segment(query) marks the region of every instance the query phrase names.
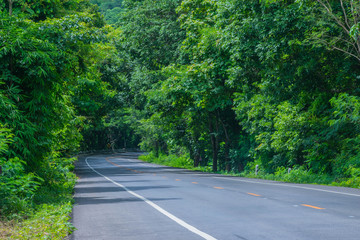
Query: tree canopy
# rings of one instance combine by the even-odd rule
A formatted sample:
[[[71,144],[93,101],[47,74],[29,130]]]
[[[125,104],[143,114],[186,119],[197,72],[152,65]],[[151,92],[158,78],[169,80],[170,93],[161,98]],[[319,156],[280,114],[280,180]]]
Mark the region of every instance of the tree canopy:
[[[358,15],[359,4],[355,1],[295,1],[195,0],[173,1],[168,0],[155,3],[150,1],[124,1],[117,26],[120,32],[117,48],[128,63],[125,76],[127,88],[130,95],[130,108],[135,108],[138,112],[131,111],[139,122],[134,125],[142,138],[141,146],[146,150],[165,153],[188,154],[196,166],[202,158],[202,164],[210,164],[214,170],[237,171],[249,170],[258,164],[265,172],[274,173],[284,167],[298,168],[303,167],[317,174],[328,174],[339,178],[350,177],[352,169],[360,167],[355,155],[351,155],[352,163],[344,159],[344,154],[356,153],[358,133],[352,129],[355,123],[346,116],[354,114],[353,110],[340,110],[341,106],[354,105],[358,98],[359,65],[358,56]]]

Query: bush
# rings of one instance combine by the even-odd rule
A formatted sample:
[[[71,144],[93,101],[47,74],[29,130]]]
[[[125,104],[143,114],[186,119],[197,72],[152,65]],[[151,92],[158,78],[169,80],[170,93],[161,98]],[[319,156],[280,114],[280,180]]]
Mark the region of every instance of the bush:
[[[71,233],[74,229],[74,228],[69,221],[70,219],[70,214],[73,206],[69,203],[61,205],[49,205],[45,204],[39,206],[36,213],[26,220],[22,222],[13,229],[10,239],[59,239],[57,240],[65,239],[70,231]]]
[[[275,173],[274,176],[274,180],[276,180],[295,183],[310,183],[325,184],[329,184],[331,183],[333,178],[325,174],[316,174],[311,171],[307,170],[304,166],[298,166],[300,167],[295,167],[289,171],[288,172],[288,168],[283,167],[279,167]]]
[[[5,157],[7,152],[9,144],[12,143],[13,135],[11,134],[9,129],[4,128],[0,128],[0,154],[5,155],[5,156],[0,156],[0,166],[2,166],[3,173],[0,176],[0,209],[1,215],[8,215],[21,212],[26,211],[29,206],[34,195],[40,184],[42,179],[36,176],[32,173],[25,173],[25,162],[17,158],[12,158],[8,159]]]
[[[139,159],[149,162],[155,163],[172,167],[183,168],[193,168],[193,162],[188,155],[189,154],[183,154],[185,155],[178,156],[174,154],[166,155],[160,154],[159,157],[156,157],[155,153],[152,152],[147,155],[140,156]]]
[[[63,158],[56,152],[52,153],[50,157],[43,162],[41,168],[38,172],[39,177],[32,173],[26,173],[25,168],[25,162],[17,158],[7,158],[8,149],[14,138],[9,130],[5,128],[0,128],[0,162],[3,172],[0,176],[0,215],[6,223],[0,226],[0,238],[5,235],[7,239],[64,239],[69,233],[73,231],[73,227],[69,221],[73,202],[72,194],[76,179],[75,174],[71,172],[74,168],[73,162],[76,158]]]

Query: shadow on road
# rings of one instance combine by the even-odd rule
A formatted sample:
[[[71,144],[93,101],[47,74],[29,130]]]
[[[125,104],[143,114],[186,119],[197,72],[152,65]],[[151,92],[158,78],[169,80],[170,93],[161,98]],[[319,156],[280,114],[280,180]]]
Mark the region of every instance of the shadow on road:
[[[76,189],[76,193],[81,193],[79,194],[88,193],[104,193],[115,192],[124,191],[126,190],[120,187],[77,187]],[[153,189],[157,189],[174,188],[173,186],[165,185],[161,186],[140,186],[126,187],[130,190],[133,191],[137,191]]]
[[[132,202],[139,202],[144,200],[142,200],[134,197],[116,198],[111,198],[93,197],[75,197],[76,206],[77,205],[91,205],[119,203]],[[151,198],[147,200],[149,200],[154,202],[158,201],[162,201],[179,200],[179,198]]]

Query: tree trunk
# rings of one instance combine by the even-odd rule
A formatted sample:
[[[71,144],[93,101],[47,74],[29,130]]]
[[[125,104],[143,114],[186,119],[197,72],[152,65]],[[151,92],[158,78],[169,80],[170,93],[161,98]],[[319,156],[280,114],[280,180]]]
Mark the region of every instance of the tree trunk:
[[[231,167],[230,158],[230,151],[231,139],[228,133],[226,126],[224,122],[221,118],[220,112],[218,110],[217,113],[219,121],[220,122],[224,132],[225,138],[225,157],[225,169],[228,173],[229,172]]]
[[[200,154],[197,152],[196,151],[194,158],[194,167],[198,167],[200,162]]]
[[[158,158],[159,156],[159,150],[160,152],[159,148],[159,144],[158,140],[156,140],[155,145],[155,157]]]
[[[13,0],[8,0],[9,6],[9,15],[12,16]]]
[[[237,169],[240,174],[244,169],[243,163],[241,162],[239,163],[238,164],[238,169]]]
[[[217,166],[218,162],[218,149],[217,149],[215,136],[212,135],[211,138],[212,143],[213,157],[213,166],[212,168],[213,172],[217,172],[218,168]]]
[[[212,161],[213,159],[213,164],[212,168],[213,172],[217,172],[218,168],[217,169],[218,157],[218,153],[217,140],[215,135],[212,121],[210,112],[209,114],[209,127],[211,142],[212,150],[213,154]]]
[[[219,129],[219,118],[217,115],[215,118],[215,135],[215,139],[216,155],[217,155],[216,157],[218,160],[217,168],[221,170],[224,170],[224,159],[218,157],[220,148],[219,139],[220,132]]]

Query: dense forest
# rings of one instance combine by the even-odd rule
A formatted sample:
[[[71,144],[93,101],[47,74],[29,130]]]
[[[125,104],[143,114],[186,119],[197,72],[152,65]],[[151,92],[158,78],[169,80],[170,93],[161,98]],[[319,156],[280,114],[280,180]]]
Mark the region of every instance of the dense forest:
[[[130,130],[141,138],[140,145],[143,150],[152,152],[155,157],[162,154],[187,155],[194,165],[211,166],[212,170],[233,172],[254,171],[256,164],[264,174],[286,172],[290,168],[319,175],[326,175],[336,181],[344,181],[350,178],[350,182],[358,186],[360,173],[359,146],[359,107],[360,55],[359,16],[360,4],[355,1],[254,1],[234,0],[214,1],[186,0],[182,1],[166,0],[155,1],[139,1],[112,1],[102,1],[100,8],[116,32],[114,44],[120,64],[116,65],[120,80],[123,106],[115,111],[110,118],[116,129],[129,139],[124,129]],[[122,9],[117,16],[113,17],[111,6]],[[121,131],[113,121],[126,125]]]
[[[0,164],[2,171],[0,178],[0,213],[7,215],[25,210],[29,205],[41,203],[44,189],[72,188],[75,176],[71,175],[72,157],[81,150],[124,149],[139,147],[154,157],[169,155],[186,158],[195,166],[211,167],[212,171],[241,172],[253,172],[257,164],[261,174],[282,174],[291,169],[329,178],[333,181],[356,187],[360,185],[360,2],[352,0],[258,0],[254,1],[242,0],[103,0],[0,0]],[[72,184],[64,184],[71,178]]]

